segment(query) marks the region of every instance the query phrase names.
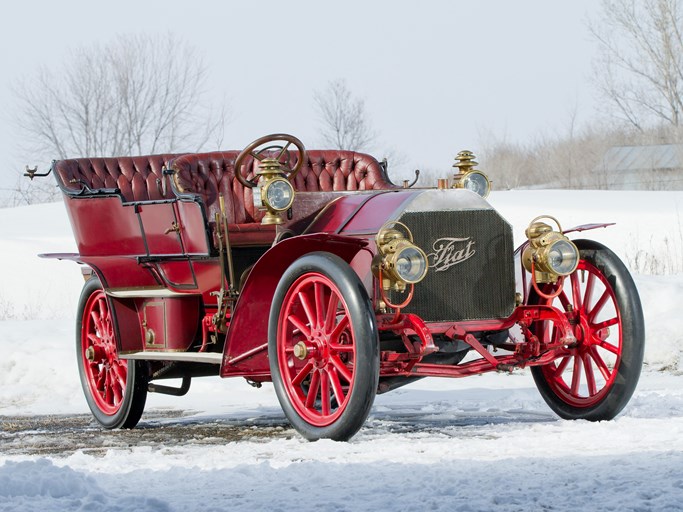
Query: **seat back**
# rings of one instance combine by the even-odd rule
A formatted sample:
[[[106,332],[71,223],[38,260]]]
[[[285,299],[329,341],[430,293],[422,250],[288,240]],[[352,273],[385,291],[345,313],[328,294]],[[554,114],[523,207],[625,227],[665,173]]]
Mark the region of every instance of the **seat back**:
[[[208,218],[212,220],[219,207],[218,198],[223,195],[226,205],[226,214],[230,224],[239,224],[260,222],[265,213],[254,207],[252,189],[243,186],[236,178],[234,165],[239,151],[229,151],[198,154],[186,154],[171,161],[170,166],[175,171],[174,182],[178,192],[200,195],[207,209]],[[307,150],[307,159],[293,181],[294,189],[299,192],[368,190],[398,188],[388,180],[376,159],[369,155],[351,151],[335,150]],[[249,155],[244,161],[241,171],[245,178],[253,180],[258,162]],[[298,162],[298,152],[290,152],[292,167]]]
[[[55,162],[53,167],[57,180],[66,193],[78,193],[85,188],[95,191],[105,189],[119,189],[125,202],[157,200],[173,197],[169,186],[164,197],[162,185],[163,181],[162,169],[171,160],[180,155],[174,154],[157,155],[133,157],[112,157],[68,159]]]

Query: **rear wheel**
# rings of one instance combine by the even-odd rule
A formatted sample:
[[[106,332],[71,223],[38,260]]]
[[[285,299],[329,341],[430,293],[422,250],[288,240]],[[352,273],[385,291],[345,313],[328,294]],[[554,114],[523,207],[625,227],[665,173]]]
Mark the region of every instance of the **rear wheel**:
[[[377,329],[371,303],[360,280],[347,263],[335,255],[320,252],[307,255],[295,261],[283,275],[275,294],[270,315],[269,338],[269,355],[272,378],[278,398],[289,421],[308,440],[324,439],[347,440],[359,430],[370,411],[377,389],[379,373],[379,349]]]
[[[534,298],[533,303],[550,304],[566,312],[577,340],[575,344],[567,348],[562,356],[550,364],[532,368],[532,375],[543,398],[558,415],[566,419],[608,420],[613,418],[623,409],[635,390],[642,366],[644,347],[644,322],[638,292],[627,269],[614,253],[602,245],[592,241],[578,240],[576,244],[580,250],[581,258],[577,270],[566,279],[563,291],[554,299]],[[536,334],[548,341],[559,334],[548,321],[537,325]]]
[[[97,421],[106,428],[132,428],[138,423],[145,405],[148,383],[144,363],[136,361],[119,359],[112,316],[105,293],[98,278],[91,278],[86,283],[81,294],[78,312],[76,344],[80,379],[89,408]]]

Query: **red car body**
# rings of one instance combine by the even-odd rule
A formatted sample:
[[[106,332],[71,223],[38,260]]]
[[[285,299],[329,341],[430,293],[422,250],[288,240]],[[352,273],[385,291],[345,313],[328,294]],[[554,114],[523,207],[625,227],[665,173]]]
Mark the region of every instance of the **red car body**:
[[[627,270],[608,249],[588,240],[574,242],[581,256],[576,267],[568,276],[542,281],[522,264],[520,255],[530,242],[514,250],[511,227],[483,198],[467,189],[402,188],[390,182],[384,166],[368,155],[346,151],[286,151],[294,163],[303,163],[291,182],[297,194],[282,224],[261,224],[265,212],[255,206],[250,179],[258,174],[259,161],[249,154],[240,168],[234,168],[238,152],[63,160],[55,162],[52,169],[63,192],[79,253],[46,255],[82,263],[87,281],[80,301],[76,341],[83,388],[93,414],[104,427],[133,427],[139,421],[148,391],[183,395],[194,376],[244,377],[255,385],[272,380],[289,421],[307,438],[348,439],[363,425],[376,395],[425,376],[457,377],[531,366],[538,388],[551,407],[563,418],[611,419],[624,407],[635,387],[642,362],[644,330],[638,294]],[[422,281],[410,284],[382,281],[383,261],[378,233],[391,222],[404,224],[427,259],[428,270]],[[178,389],[158,384],[166,378],[183,378]],[[578,232],[598,225],[574,228]]]

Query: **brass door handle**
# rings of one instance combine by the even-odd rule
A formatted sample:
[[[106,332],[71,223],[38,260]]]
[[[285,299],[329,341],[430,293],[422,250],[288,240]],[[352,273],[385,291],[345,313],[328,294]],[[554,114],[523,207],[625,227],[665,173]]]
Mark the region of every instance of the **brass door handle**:
[[[168,234],[172,232],[174,232],[178,233],[180,230],[180,226],[174,221],[171,226],[171,227],[165,230],[164,234]]]

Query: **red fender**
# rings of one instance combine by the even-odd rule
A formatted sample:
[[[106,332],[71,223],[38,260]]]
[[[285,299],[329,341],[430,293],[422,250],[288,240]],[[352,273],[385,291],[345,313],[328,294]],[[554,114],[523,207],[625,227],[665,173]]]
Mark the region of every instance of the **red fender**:
[[[268,331],[268,320],[273,297],[278,283],[283,273],[297,258],[315,251],[323,251],[335,254],[350,263],[359,251],[367,245],[367,240],[336,235],[319,233],[286,239],[275,245],[259,259],[251,271],[237,301],[227,333],[221,369],[220,377],[241,376],[256,380],[270,380],[269,362],[267,357]]]

